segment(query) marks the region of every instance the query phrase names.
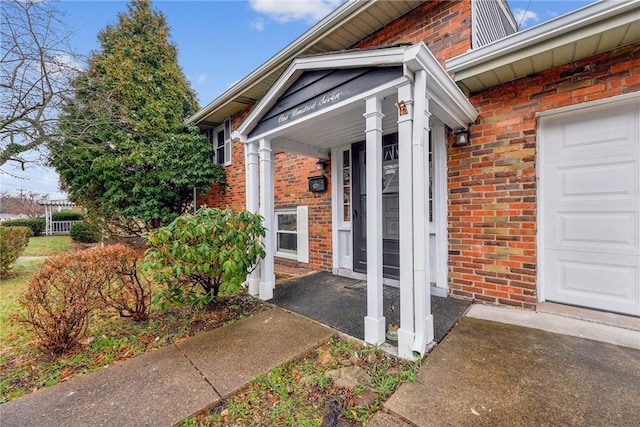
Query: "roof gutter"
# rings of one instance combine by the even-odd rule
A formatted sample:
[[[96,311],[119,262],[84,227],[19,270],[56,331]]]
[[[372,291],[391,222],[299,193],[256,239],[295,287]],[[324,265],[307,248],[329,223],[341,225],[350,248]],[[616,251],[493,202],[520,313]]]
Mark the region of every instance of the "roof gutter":
[[[229,102],[260,81],[273,70],[283,65],[305,48],[321,39],[350,18],[355,14],[369,7],[375,0],[350,0],[324,18],[271,58],[219,96],[206,106],[185,120],[185,123],[197,123],[223,105]]]
[[[563,35],[580,30],[594,24],[623,15],[638,8],[640,4],[640,0],[632,0],[630,1],[603,1],[587,6],[572,13],[564,15],[542,24],[504,38],[446,61],[448,72],[456,74],[456,80],[460,80],[464,76],[457,76],[460,72],[489,63],[496,59],[529,49],[536,45],[553,40]],[[628,19],[634,19],[632,14]]]

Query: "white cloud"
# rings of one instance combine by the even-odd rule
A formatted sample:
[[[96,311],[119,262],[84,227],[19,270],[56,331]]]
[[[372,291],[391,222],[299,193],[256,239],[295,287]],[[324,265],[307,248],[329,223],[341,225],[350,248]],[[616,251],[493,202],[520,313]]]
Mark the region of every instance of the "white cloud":
[[[263,31],[264,29],[265,23],[264,19],[260,18],[258,18],[250,22],[250,27],[258,31]]]
[[[197,79],[195,85],[201,84],[208,80],[208,75],[206,74],[200,74]]]
[[[536,12],[519,8],[513,11],[513,15],[520,28],[523,28],[532,25],[532,23],[538,22],[540,20]]]
[[[278,22],[283,23],[300,20],[312,23],[324,17],[346,0],[250,0],[250,7],[255,11],[266,15]]]

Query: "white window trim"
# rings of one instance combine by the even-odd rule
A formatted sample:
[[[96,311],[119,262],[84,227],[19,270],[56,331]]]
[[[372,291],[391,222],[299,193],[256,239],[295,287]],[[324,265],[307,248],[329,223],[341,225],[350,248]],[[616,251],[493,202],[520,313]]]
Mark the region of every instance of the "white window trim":
[[[213,134],[212,143],[214,148],[215,156],[215,162],[222,165],[227,166],[231,165],[231,146],[232,142],[231,135],[231,122],[229,118],[224,121],[224,123],[213,130]],[[220,132],[224,132],[224,140],[223,147],[224,161],[219,163],[218,154],[218,135]]]
[[[309,263],[309,245],[308,222],[308,206],[299,206],[294,209],[284,209],[275,211],[274,220],[274,226],[276,242],[274,246],[275,256],[281,258],[294,260],[303,263]],[[277,236],[280,232],[278,229],[278,215],[296,215],[297,221],[296,227],[297,245],[297,252],[283,251],[278,250]],[[292,232],[286,232],[284,233],[295,234]]]

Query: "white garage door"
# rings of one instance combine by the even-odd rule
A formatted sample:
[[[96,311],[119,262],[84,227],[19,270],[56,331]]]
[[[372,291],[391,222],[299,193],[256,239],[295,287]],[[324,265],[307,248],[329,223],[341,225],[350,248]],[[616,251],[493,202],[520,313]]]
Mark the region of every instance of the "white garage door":
[[[640,95],[634,97],[570,111],[546,115],[539,122],[541,221],[539,225],[543,295],[546,300],[640,316]]]

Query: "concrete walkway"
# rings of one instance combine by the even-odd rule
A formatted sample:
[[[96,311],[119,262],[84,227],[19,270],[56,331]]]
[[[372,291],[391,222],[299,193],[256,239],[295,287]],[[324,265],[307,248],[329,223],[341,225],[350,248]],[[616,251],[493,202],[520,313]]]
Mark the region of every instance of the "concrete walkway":
[[[416,383],[403,383],[368,425],[376,427],[406,426],[640,426],[640,334],[637,330],[600,324],[553,314],[479,305],[475,305],[440,344],[428,355],[421,368]],[[626,318],[637,326],[638,318]]]
[[[334,334],[336,331],[300,316],[275,307],[227,326],[203,333],[182,342],[128,360],[108,367],[91,374],[39,391],[0,405],[0,423],[1,427],[22,426],[170,426],[225,398],[257,377],[273,368],[309,351]]]

